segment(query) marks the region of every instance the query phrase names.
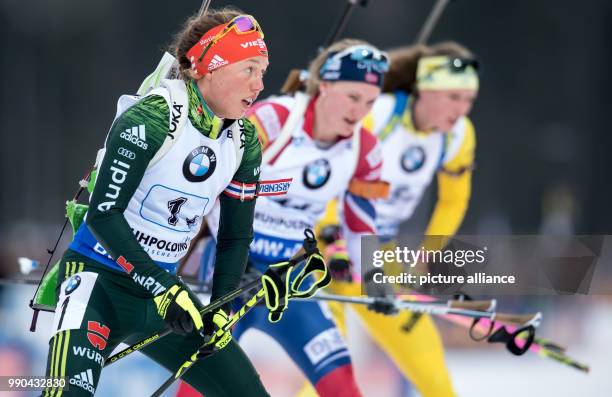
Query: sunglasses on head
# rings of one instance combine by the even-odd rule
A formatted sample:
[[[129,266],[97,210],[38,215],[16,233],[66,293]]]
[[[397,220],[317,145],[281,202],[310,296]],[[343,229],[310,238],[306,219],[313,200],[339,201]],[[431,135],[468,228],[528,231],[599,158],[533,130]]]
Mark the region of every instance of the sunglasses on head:
[[[356,45],[348,48],[332,56],[335,59],[340,60],[348,56],[354,61],[373,68],[380,73],[385,73],[389,68],[389,60],[386,53],[367,45]]]
[[[435,72],[442,69],[448,69],[450,73],[464,73],[468,67],[472,67],[478,73],[480,67],[479,63],[476,59],[468,58],[455,57],[451,57],[448,61],[441,64],[433,67],[427,72],[426,76],[431,76]]]
[[[474,68],[475,72],[479,70],[479,63],[476,59],[464,58],[455,57],[450,59],[448,64],[446,65],[452,73],[460,73],[464,72],[466,68],[470,66]]]
[[[234,30],[237,35],[247,34],[253,32],[259,32],[263,40],[264,36],[264,33],[257,21],[250,15],[239,15],[230,20],[225,28],[211,39],[209,43],[203,51],[197,61],[201,62],[208,50],[222,38],[232,30]]]

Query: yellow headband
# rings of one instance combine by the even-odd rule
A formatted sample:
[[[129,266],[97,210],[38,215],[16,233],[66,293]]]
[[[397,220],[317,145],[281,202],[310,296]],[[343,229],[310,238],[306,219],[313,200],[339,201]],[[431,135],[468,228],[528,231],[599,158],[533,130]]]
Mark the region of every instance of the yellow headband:
[[[453,61],[458,58],[446,56],[429,56],[419,59],[417,68],[416,87],[420,90],[437,90],[460,89],[478,90],[479,86],[479,79],[476,69],[470,64],[463,69],[457,70],[453,68]]]

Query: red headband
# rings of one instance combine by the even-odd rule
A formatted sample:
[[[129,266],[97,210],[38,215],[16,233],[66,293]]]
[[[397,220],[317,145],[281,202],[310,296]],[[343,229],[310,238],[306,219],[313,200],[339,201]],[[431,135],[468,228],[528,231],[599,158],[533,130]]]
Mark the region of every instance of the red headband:
[[[218,33],[221,33],[228,23],[214,27],[206,32],[198,42],[187,52],[186,57],[190,60],[193,70],[197,71],[200,75],[204,75],[220,67],[233,63],[238,62],[251,57],[260,56],[268,57],[267,47],[259,32],[255,31],[242,34],[237,34],[233,28],[209,48],[200,62],[198,60],[205,49]]]

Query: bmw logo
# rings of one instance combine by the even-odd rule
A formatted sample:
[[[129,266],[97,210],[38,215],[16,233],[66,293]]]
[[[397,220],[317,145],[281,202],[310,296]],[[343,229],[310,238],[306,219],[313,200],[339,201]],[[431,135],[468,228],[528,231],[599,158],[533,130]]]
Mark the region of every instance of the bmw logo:
[[[311,189],[317,189],[321,187],[329,180],[331,173],[331,167],[329,162],[325,159],[319,159],[309,164],[304,168],[303,175],[303,182],[305,186]]]
[[[64,291],[66,296],[72,293],[73,291],[77,289],[81,282],[81,279],[79,275],[73,275],[68,281]]]
[[[192,150],[185,160],[182,168],[183,174],[188,181],[193,182],[202,182],[209,178],[215,170],[217,161],[216,156],[212,149],[206,146],[200,146],[193,150]]]
[[[419,146],[410,146],[404,153],[401,158],[400,164],[403,170],[409,173],[414,172],[421,168],[424,165],[426,158],[425,152],[423,148]]]

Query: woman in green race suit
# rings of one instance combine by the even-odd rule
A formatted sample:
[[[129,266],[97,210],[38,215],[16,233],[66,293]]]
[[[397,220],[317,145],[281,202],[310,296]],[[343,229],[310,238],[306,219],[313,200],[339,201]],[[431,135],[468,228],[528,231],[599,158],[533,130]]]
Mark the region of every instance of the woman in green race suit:
[[[143,353],[172,372],[203,345],[204,338],[227,322],[227,308],[202,317],[199,312],[204,306],[175,274],[177,262],[184,256],[204,217],[218,198],[221,204],[218,245],[211,301],[237,287],[243,273],[251,240],[255,195],[250,193],[258,182],[261,151],[254,127],[242,116],[263,88],[262,78],[268,65],[268,57],[262,31],[254,18],[227,8],[189,19],[174,45],[183,79],[163,81],[143,96],[121,96],[117,115],[98,157],[96,179],[86,217],[60,261],[58,297],[47,363],[47,377],[66,377],[69,389],[48,388],[43,396],[89,396],[95,393],[104,361],[120,342],[132,343],[170,326],[173,333],[143,349]],[[183,378],[205,396],[259,396],[267,394],[250,362],[228,332],[205,347],[213,355],[198,361]],[[242,186],[243,192],[238,198],[223,193],[230,186]]]

